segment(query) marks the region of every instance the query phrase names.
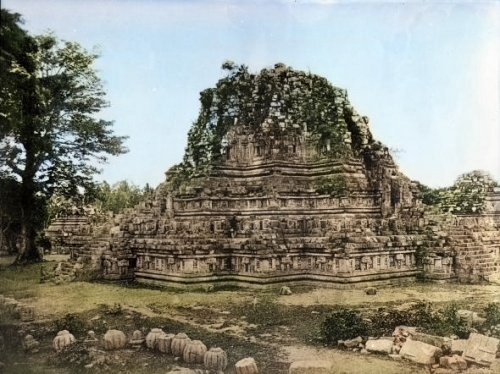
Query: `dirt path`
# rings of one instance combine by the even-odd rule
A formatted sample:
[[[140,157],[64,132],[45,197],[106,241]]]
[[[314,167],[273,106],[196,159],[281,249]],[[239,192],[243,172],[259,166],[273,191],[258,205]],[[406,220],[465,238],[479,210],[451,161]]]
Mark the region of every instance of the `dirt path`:
[[[402,374],[406,373],[411,374],[419,374],[430,373],[427,369],[413,365],[409,362],[397,361],[382,356],[366,355],[349,352],[345,352],[324,348],[317,348],[300,345],[295,345],[291,346],[285,346],[281,348],[285,351],[290,362],[301,360],[329,360],[335,362],[335,373],[356,374]]]

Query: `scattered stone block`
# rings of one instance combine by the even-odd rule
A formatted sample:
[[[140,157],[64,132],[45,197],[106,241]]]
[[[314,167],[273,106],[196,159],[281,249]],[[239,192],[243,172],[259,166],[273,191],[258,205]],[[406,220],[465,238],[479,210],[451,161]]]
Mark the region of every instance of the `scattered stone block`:
[[[287,286],[282,286],[280,289],[280,295],[292,295],[292,293],[291,289]]]
[[[454,374],[457,372],[455,371],[450,369],[438,367],[439,368],[432,369],[432,373],[435,374]]]
[[[416,327],[402,326],[397,326],[394,331],[392,335],[394,337],[400,336],[407,337],[412,335],[416,333],[417,329]]]
[[[439,361],[439,365],[444,368],[455,370],[463,370],[467,369],[467,364],[466,360],[462,357],[458,355],[454,355],[452,356],[446,356],[440,357]]]
[[[363,339],[359,336],[353,339],[343,341],[343,345],[347,348],[355,348],[359,346],[363,341]]]
[[[216,347],[213,347],[205,353],[204,358],[204,367],[210,371],[221,372],[227,367],[227,363],[228,361],[226,352],[220,348]]]
[[[85,340],[84,339],[84,344],[87,346],[93,346],[97,345],[98,341],[94,331],[90,330],[87,332],[87,336]]]
[[[181,367],[177,367],[172,370],[168,371],[167,374],[196,374],[200,373],[198,371],[187,368]]]
[[[369,352],[388,354],[392,353],[393,347],[393,341],[385,339],[378,339],[374,340],[368,340],[365,345],[366,350]]]
[[[368,295],[376,295],[377,293],[377,289],[373,287],[368,287],[370,288],[365,289],[365,294]]]
[[[439,348],[429,344],[417,341],[407,340],[403,345],[399,353],[403,358],[410,360],[417,363],[427,365],[431,365],[436,363],[436,359],[442,354],[442,350]]]
[[[162,329],[158,328],[153,328],[147,335],[145,341],[146,339],[146,346],[150,349],[158,349],[158,341],[160,337],[165,335],[164,331]]]
[[[127,337],[122,331],[118,330],[111,329],[106,332],[104,336],[104,348],[107,350],[114,350],[121,349],[125,347],[127,343]]]
[[[139,330],[135,330],[132,335],[132,338],[129,342],[130,345],[135,348],[138,349],[141,347],[145,340],[143,333]]]
[[[462,309],[457,311],[457,315],[459,318],[467,323],[469,327],[472,326],[479,326],[485,323],[486,319],[482,317],[481,317],[475,312],[468,310],[467,310]]]
[[[207,347],[199,340],[193,340],[188,342],[183,352],[183,359],[185,363],[192,364],[203,364],[204,356],[207,351]]]
[[[58,332],[56,337],[53,340],[53,348],[54,348],[56,352],[60,352],[64,350],[64,349],[72,344],[76,341],[75,337],[67,330],[63,330]]]
[[[297,361],[292,363],[289,369],[289,374],[330,374],[333,370],[334,366],[333,362],[325,360],[305,360],[301,361]]]
[[[451,339],[446,337],[432,335],[419,332],[414,332],[411,336],[412,341],[413,340],[418,341],[432,345],[441,348],[445,350],[449,350],[451,346]]]
[[[462,356],[468,361],[476,363],[480,365],[489,366],[495,361],[496,355],[500,341],[499,339],[488,337],[484,335],[475,333],[471,333],[468,340],[464,351]]]
[[[26,305],[27,304],[18,304],[16,308],[17,314],[18,312],[19,317],[22,322],[27,322],[34,321],[35,319],[35,311],[34,307]]]
[[[171,342],[171,352],[174,357],[182,357],[185,348],[188,342],[192,341],[191,340],[185,333],[177,333],[173,338]]]
[[[235,368],[236,374],[258,374],[259,372],[257,365],[254,359],[250,357],[242,359],[235,364]]]
[[[158,339],[158,350],[163,353],[167,353],[167,354],[171,353],[171,347],[172,341],[175,336],[174,334],[165,334]]]
[[[37,353],[39,350],[40,343],[31,335],[26,335],[23,340],[22,343],[23,348],[25,352],[30,353]]]
[[[456,340],[451,340],[451,345],[450,350],[452,354],[462,354],[464,351],[467,345],[467,340],[465,339],[454,339]]]

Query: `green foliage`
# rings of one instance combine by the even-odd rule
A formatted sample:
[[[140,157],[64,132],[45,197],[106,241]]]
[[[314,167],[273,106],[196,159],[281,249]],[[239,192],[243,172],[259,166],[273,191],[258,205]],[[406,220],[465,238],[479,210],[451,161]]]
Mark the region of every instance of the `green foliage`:
[[[457,214],[477,214],[483,212],[485,207],[485,198],[487,193],[490,192],[493,187],[498,186],[498,183],[494,180],[492,176],[485,172],[481,171],[472,171],[472,172],[461,175],[456,181],[453,186],[442,193],[442,201],[441,206],[442,210]]]
[[[124,311],[122,305],[119,303],[115,303],[112,305],[104,304],[100,304],[99,307],[100,311],[105,314],[115,316],[122,315]]]
[[[459,308],[456,304],[450,304],[443,309],[433,312],[432,317],[426,324],[422,326],[426,332],[441,336],[445,336],[456,335],[463,339],[468,337],[471,332],[466,322],[461,320],[457,312]]]
[[[321,152],[324,156],[335,157],[345,157],[352,153],[350,145],[345,142],[352,120],[353,111],[348,102],[346,92],[333,86],[324,78],[308,73],[293,70],[283,64],[276,64],[274,69],[262,69],[259,74],[251,74],[245,65],[238,66],[227,60],[222,67],[228,75],[218,81],[215,87],[204,90],[200,95],[201,106],[198,118],[193,124],[188,134],[188,142],[183,163],[176,167],[176,172],[171,174],[171,188],[182,184],[175,179],[188,180],[193,177],[207,175],[213,163],[221,159],[227,145],[227,135],[229,130],[237,124],[244,126],[262,135],[261,141],[265,143],[273,141],[272,135],[279,137],[281,133],[299,134],[306,130],[308,135],[316,138]]]
[[[77,335],[82,335],[86,332],[87,328],[85,322],[77,315],[71,313],[67,313],[62,319],[55,320],[55,330],[59,331],[64,330],[69,330],[72,334]]]
[[[114,213],[120,213],[127,209],[135,206],[140,202],[144,200],[152,194],[151,188],[148,185],[143,189],[126,181],[121,181],[111,186],[106,182],[99,184],[96,191],[96,207],[101,211],[110,211]]]
[[[430,206],[436,206],[442,202],[442,193],[443,193],[445,189],[434,189],[420,183],[417,183],[417,186],[419,189],[421,197],[423,203]]]
[[[248,311],[247,318],[247,322],[257,324],[261,326],[267,327],[276,326],[282,324],[283,316],[280,309],[280,305],[276,302],[276,298],[272,296],[264,296],[258,298],[258,302],[254,305],[247,307],[252,309]]]
[[[341,197],[346,196],[348,192],[347,183],[345,177],[341,175],[332,175],[334,176],[323,177],[319,179],[316,184],[316,191],[320,194],[327,194],[333,197]]]
[[[476,170],[462,175],[458,178],[452,186],[447,188],[433,189],[419,183],[419,187],[421,194],[423,203],[427,205],[436,207],[441,211],[456,214],[479,214],[485,211],[485,199],[487,195],[494,187],[498,186],[498,182],[495,181],[491,175],[483,171]]]
[[[20,16],[2,9],[2,19],[0,31],[0,59],[2,83],[0,109],[0,158],[3,162],[1,170],[4,176],[19,181],[19,199],[21,203],[24,244],[19,259],[21,263],[40,260],[34,241],[40,227],[38,223],[40,207],[45,210],[49,198],[55,194],[68,197],[75,196],[82,187],[92,185],[93,175],[98,172],[96,163],[107,161],[108,155],[118,155],[126,151],[122,144],[125,138],[113,134],[111,122],[96,118],[98,113],[107,106],[102,83],[95,70],[94,63],[98,56],[82,48],[77,42],[59,42],[54,35],[48,34],[32,37],[19,27]]]
[[[380,336],[389,335],[393,332],[395,327],[400,325],[411,326],[419,326],[421,327],[429,324],[432,319],[432,311],[430,303],[422,302],[418,302],[411,306],[411,308],[405,309],[399,309],[379,310],[370,315],[369,318],[371,321],[369,328],[369,334],[372,336]]]
[[[365,321],[361,317],[359,313],[349,309],[341,308],[341,309],[334,311],[328,316],[324,320],[321,327],[321,333],[325,342],[330,345],[337,344],[337,340],[345,340],[354,338],[358,336],[362,336],[367,335],[368,327]]]
[[[488,327],[493,326],[500,324],[500,303],[489,303],[486,307],[484,311],[486,320],[486,324]]]

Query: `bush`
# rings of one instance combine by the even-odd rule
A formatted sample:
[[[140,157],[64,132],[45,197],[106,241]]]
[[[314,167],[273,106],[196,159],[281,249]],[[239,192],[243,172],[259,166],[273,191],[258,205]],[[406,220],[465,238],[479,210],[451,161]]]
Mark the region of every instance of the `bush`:
[[[104,304],[100,304],[99,307],[100,311],[105,314],[115,316],[122,315],[124,311],[122,305],[119,303],[115,303],[112,305]]]
[[[489,303],[484,310],[486,320],[486,324],[488,327],[495,326],[499,324],[500,324],[500,303]]]
[[[276,326],[283,324],[286,317],[284,311],[276,301],[275,296],[266,296],[259,298],[252,311],[249,311],[247,315],[247,322],[257,324],[261,326],[267,327]]]
[[[352,310],[342,308],[331,313],[323,322],[321,328],[321,333],[324,340],[328,345],[336,344],[338,340],[345,340],[354,338],[358,336],[364,336],[368,335],[368,327],[359,314]]]
[[[387,311],[381,309],[369,317],[373,322],[370,327],[370,336],[377,336],[390,335],[396,326],[415,326],[422,327],[428,325],[432,319],[431,303],[422,302],[418,302],[411,305],[410,309],[395,309]]]
[[[72,314],[67,314],[61,319],[55,321],[55,329],[58,331],[67,330],[74,335],[83,335],[86,331],[86,325],[84,321],[76,315]]]
[[[316,191],[320,194],[327,194],[333,197],[342,197],[347,195],[348,191],[347,183],[345,179],[342,175],[332,175],[334,176],[324,177],[319,179],[316,183]]]
[[[432,317],[424,324],[422,326],[426,332],[436,335],[445,336],[456,335],[463,339],[468,338],[471,331],[466,322],[460,319],[457,313],[459,308],[456,304],[452,304],[443,309],[433,313],[432,312]]]

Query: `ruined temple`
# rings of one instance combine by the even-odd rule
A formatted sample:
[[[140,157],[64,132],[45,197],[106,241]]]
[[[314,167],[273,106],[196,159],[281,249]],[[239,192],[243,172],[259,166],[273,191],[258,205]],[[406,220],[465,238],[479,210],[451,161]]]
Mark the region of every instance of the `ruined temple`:
[[[346,91],[333,86],[324,78],[292,69],[282,64],[253,75],[246,67],[226,63],[227,74],[216,86],[201,92],[201,113],[188,134],[188,143],[183,161],[166,172],[166,181],[157,188],[154,198],[100,225],[73,222],[68,239],[62,238],[64,220],[55,221],[48,234],[54,243],[71,242],[73,259],[96,271],[106,279],[134,279],[141,283],[177,285],[224,282],[231,284],[262,285],[277,283],[318,283],[332,285],[413,279],[422,274],[434,279],[487,278],[499,272],[500,222],[499,192],[492,192],[487,210],[478,216],[427,215],[417,185],[400,172],[387,147],[373,138],[367,117],[358,114],[349,102]]]

